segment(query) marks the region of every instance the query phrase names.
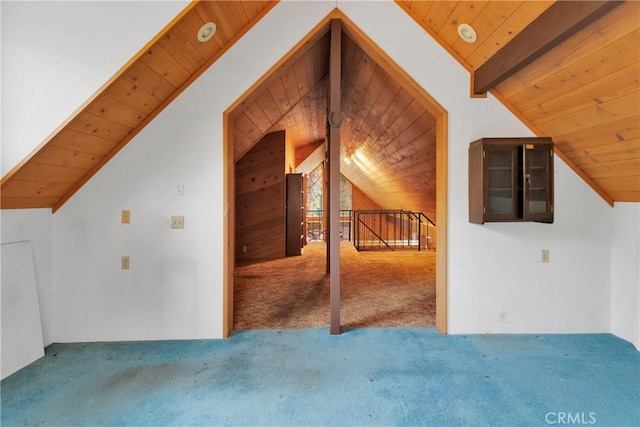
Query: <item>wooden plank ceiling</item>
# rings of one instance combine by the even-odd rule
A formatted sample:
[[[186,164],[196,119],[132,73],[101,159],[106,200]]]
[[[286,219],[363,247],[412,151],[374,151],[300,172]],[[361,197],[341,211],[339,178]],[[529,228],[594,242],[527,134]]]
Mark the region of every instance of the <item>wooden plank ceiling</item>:
[[[610,203],[617,201],[640,202],[640,2],[627,1],[585,27],[544,55],[494,87],[491,91],[537,135],[552,137],[561,156]],[[554,4],[550,1],[419,1],[397,0],[398,4],[420,25],[433,36],[472,73],[481,66]],[[464,41],[457,35],[457,26],[463,23],[470,24],[477,32],[477,41],[471,44]]]
[[[341,173],[379,205],[386,208],[420,211],[435,220],[435,119],[424,107],[425,100],[417,100],[405,89],[408,84],[398,75],[390,75],[344,32],[342,38],[342,117],[331,117],[334,122],[341,121]],[[234,155],[237,160],[266,134],[278,130],[285,130],[296,151],[310,154],[309,145],[316,141],[324,141],[327,134],[327,86],[329,67],[329,40],[328,25],[312,36],[309,42],[276,70],[230,115],[233,122]]]
[[[208,1],[191,3],[65,122],[25,159],[1,179],[1,205],[2,209],[17,208],[59,208],[111,158],[239,39],[277,3],[272,1]],[[217,29],[212,40],[202,43],[197,40],[199,29],[207,22],[215,22]]]
[[[610,203],[614,201],[640,201],[640,2],[629,1],[607,13],[490,90],[538,135],[553,137],[560,155]],[[128,141],[268,11],[272,2],[209,2],[192,4],[47,140],[2,180],[2,208],[39,207],[59,207]],[[343,38],[342,140],[343,156],[342,173],[382,207],[419,210],[435,219],[435,120],[428,114],[422,99],[416,99],[400,76],[388,74],[346,34]],[[233,113],[234,158],[238,158],[266,133],[283,129],[297,148],[326,138],[328,51],[328,26],[318,32],[272,74]],[[398,5],[450,52],[471,74],[553,5],[553,1],[396,1]],[[195,33],[206,20],[219,23],[214,43],[202,44],[195,41]],[[478,39],[472,45],[461,40],[456,29],[461,22],[473,25]]]

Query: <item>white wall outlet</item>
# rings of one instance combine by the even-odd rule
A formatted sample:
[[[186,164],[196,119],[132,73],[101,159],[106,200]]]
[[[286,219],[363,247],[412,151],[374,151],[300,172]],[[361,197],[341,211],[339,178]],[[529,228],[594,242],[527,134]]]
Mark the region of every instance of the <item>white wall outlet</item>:
[[[174,229],[184,229],[184,216],[172,216],[171,219],[171,228]]]
[[[549,263],[549,250],[547,249],[542,249],[541,252],[541,262],[544,263]]]
[[[129,224],[131,220],[131,215],[130,210],[122,210],[121,215],[121,220],[122,224]]]
[[[179,195],[184,195],[184,183],[182,182],[178,182],[176,185],[176,194]]]
[[[121,259],[121,269],[124,270],[128,270],[130,267],[130,257],[128,256],[122,256]]]

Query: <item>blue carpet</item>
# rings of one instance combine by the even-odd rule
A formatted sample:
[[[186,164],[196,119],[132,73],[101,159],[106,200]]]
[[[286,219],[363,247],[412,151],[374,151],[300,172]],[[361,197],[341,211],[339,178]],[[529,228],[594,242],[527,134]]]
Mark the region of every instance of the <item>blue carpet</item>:
[[[71,344],[54,344],[47,348],[45,357],[1,382],[1,426],[56,425],[129,425],[133,426],[270,425],[323,426],[364,425],[488,425],[492,426],[586,424],[601,426],[640,426],[640,354],[627,342],[608,334],[586,335],[491,335],[445,336],[430,328],[372,328],[349,330],[339,336],[330,336],[326,329],[240,331],[228,340]]]

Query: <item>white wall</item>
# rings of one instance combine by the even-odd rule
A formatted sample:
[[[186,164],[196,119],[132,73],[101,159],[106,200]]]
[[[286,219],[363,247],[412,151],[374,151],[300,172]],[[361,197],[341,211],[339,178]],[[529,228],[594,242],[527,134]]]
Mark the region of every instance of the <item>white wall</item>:
[[[612,303],[611,308],[612,316],[611,329],[613,333],[632,342],[640,351],[640,216],[640,203],[615,203],[612,231],[613,248],[611,252],[612,272]]]
[[[2,66],[1,81],[1,164],[2,176],[6,173],[36,147],[140,49],[184,7],[186,2],[165,2],[154,4],[147,2],[29,2],[0,1],[1,59]],[[2,243],[27,240],[33,243],[40,310],[45,346],[56,341],[54,307],[53,246],[53,217],[50,209],[29,210],[1,210]]]
[[[24,210],[0,210],[0,217],[1,243],[5,244],[24,241],[32,242],[36,281],[38,295],[40,316],[44,345],[47,345],[55,341],[54,326],[53,299],[52,253],[53,242],[52,237],[52,229],[53,217],[50,209],[26,209]],[[1,269],[9,269],[13,266],[2,264]]]
[[[218,337],[222,335],[223,235],[224,223],[222,113],[336,5],[332,2],[281,2],[254,28],[140,134],[53,216],[53,278],[55,293],[56,341],[73,341]],[[491,96],[486,99],[468,99],[469,75],[392,2],[338,2],[340,8],[449,112],[449,325],[451,333],[488,332],[607,332],[611,330],[611,227],[614,211],[560,161],[556,160],[556,220],[554,224],[469,224],[467,217],[467,148],[470,141],[485,136],[527,136],[531,133]],[[168,229],[170,215],[185,215],[186,229],[178,231]],[[119,223],[120,209],[132,210],[132,223],[126,226]],[[131,269],[123,272],[119,267],[121,255],[131,256]],[[550,249],[551,263],[540,264],[540,249]],[[175,195],[175,183],[184,181],[185,195]],[[6,103],[13,105],[13,94]]]
[[[2,244],[0,252],[0,263],[5,266],[10,264],[11,268],[1,269],[0,279],[1,283],[0,300],[0,334],[1,338],[0,353],[0,375],[2,379],[45,355],[42,328],[39,306],[34,252],[32,242],[28,241],[11,243]]]

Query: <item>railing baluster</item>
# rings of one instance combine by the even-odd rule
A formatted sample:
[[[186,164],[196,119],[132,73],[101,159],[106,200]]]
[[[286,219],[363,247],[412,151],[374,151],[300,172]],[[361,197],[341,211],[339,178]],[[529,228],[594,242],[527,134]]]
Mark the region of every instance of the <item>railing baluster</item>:
[[[424,213],[400,210],[340,210],[340,228],[342,239],[346,238],[353,243],[356,250],[395,248],[412,249],[416,246],[418,251],[423,250],[423,232],[426,240],[426,249],[430,248],[428,243],[433,243],[432,229],[435,225]],[[312,210],[307,212],[307,237],[309,241],[323,241],[325,236],[325,228],[323,222],[323,210]],[[416,238],[412,235],[417,232]],[[414,220],[418,223],[414,226]]]
[[[345,217],[349,218],[348,233],[349,239],[353,238],[354,246],[358,251],[369,249],[381,249],[386,248],[392,250],[400,248],[422,250],[422,234],[425,233],[426,242],[431,241],[430,226],[436,226],[424,213],[400,210],[360,210],[358,211],[341,211],[346,213]],[[417,223],[414,227],[414,219]],[[417,233],[415,239],[413,233]]]

